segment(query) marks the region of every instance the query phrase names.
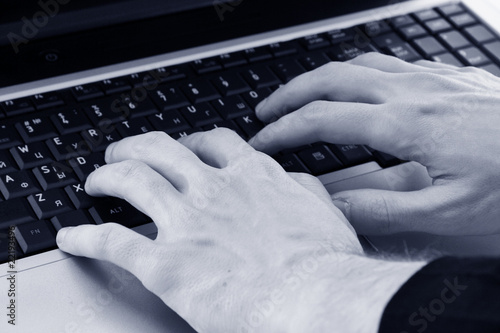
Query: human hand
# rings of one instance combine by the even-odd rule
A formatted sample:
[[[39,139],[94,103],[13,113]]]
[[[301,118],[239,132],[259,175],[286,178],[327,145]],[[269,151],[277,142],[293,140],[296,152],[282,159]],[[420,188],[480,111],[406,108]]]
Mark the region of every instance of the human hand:
[[[361,234],[387,234],[405,231],[420,231],[444,235],[486,235],[500,232],[500,171],[500,111],[500,79],[484,71],[473,68],[457,68],[426,61],[410,64],[393,57],[372,53],[359,57],[347,63],[331,63],[298,77],[279,89],[257,107],[257,115],[262,121],[272,122],[248,142],[257,149],[271,154],[282,149],[319,141],[341,144],[363,144],[406,160],[416,161],[424,165],[433,181],[433,185],[420,191],[400,192],[369,189],[336,193],[333,198],[355,228]]]
[[[289,175],[270,157],[255,150],[230,130],[220,129],[209,132],[194,134],[177,142],[164,133],[151,133],[125,139],[109,147],[106,152],[107,164],[90,175],[86,183],[86,191],[92,195],[107,195],[124,198],[155,221],[159,234],[154,241],[116,224],[90,225],[61,229],[57,236],[58,245],[64,251],[77,255],[110,261],[133,273],[150,290],[200,332],[288,332],[298,332],[309,324],[311,311],[317,311],[305,300],[318,292],[319,280],[333,279],[327,299],[339,301],[327,316],[338,325],[345,325],[346,320],[337,318],[351,306],[359,311],[351,311],[352,325],[359,325],[356,314],[363,310],[363,300],[351,305],[362,283],[358,277],[368,275],[364,282],[373,285],[374,274],[364,262],[356,266],[363,259],[361,247],[352,228],[339,210],[333,205],[327,192],[316,178],[302,174]],[[366,322],[376,326],[385,304],[398,287],[383,273],[382,280],[390,286],[377,289],[382,295],[366,305]],[[399,279],[400,284],[417,268],[413,268]],[[267,309],[262,320],[256,314],[262,315],[262,308]],[[314,301],[326,296],[322,291]]]

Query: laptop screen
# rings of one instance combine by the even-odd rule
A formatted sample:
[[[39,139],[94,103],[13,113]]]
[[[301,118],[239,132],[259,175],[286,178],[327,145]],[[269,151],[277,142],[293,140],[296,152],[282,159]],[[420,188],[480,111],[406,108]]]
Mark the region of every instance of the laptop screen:
[[[0,69],[5,75],[0,80],[0,86],[14,84],[99,67],[241,37],[387,5],[389,0],[315,0],[301,1],[279,0],[75,0],[17,0],[13,1],[2,1],[2,14],[0,20]],[[46,63],[43,58],[45,52],[54,52],[59,55],[57,63]]]

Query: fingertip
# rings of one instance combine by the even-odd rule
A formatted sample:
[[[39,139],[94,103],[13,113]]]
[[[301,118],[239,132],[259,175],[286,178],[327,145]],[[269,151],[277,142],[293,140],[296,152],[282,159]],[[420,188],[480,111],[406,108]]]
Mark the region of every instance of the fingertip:
[[[255,111],[257,116],[258,117],[260,118],[262,114],[264,108],[267,103],[268,99],[267,97],[257,104]]]
[[[68,239],[68,234],[71,229],[73,229],[73,227],[67,227],[59,230],[56,236],[56,242],[59,248],[60,248],[63,250],[66,245],[67,243],[68,245],[67,237]]]

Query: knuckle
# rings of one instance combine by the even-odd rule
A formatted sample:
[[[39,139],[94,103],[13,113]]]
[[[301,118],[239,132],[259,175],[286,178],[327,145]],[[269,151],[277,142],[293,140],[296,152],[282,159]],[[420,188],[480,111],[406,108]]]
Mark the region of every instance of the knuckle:
[[[137,156],[141,157],[146,156],[146,157],[152,154],[152,148],[158,145],[162,145],[170,137],[166,133],[162,132],[149,132],[135,138],[130,147],[133,156]]]
[[[101,253],[102,256],[106,258],[109,254],[113,244],[110,244],[111,237],[110,236],[116,226],[112,223],[105,223],[96,228],[97,232],[97,235],[95,235],[95,250]]]
[[[138,175],[142,174],[142,172],[145,168],[145,164],[139,161],[133,160],[126,160],[112,165],[113,169],[111,174],[121,179],[132,179]]]
[[[368,64],[372,64],[377,61],[379,61],[382,59],[387,60],[388,58],[389,57],[383,55],[376,52],[367,52],[369,53],[365,53],[358,56],[352,60],[351,59],[351,64],[361,65]]]

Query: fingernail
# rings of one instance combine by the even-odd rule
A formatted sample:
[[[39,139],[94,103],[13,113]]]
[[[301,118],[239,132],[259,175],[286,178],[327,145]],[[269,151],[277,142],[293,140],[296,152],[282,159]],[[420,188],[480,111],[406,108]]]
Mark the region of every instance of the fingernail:
[[[266,98],[260,102],[256,107],[256,111],[255,109],[257,116],[260,112],[261,114],[262,109],[265,105],[266,104],[268,99]]]
[[[56,238],[57,245],[59,246],[63,245],[64,241],[68,231],[71,227],[66,227],[68,228],[63,228],[58,231]]]
[[[346,199],[342,198],[332,198],[332,202],[344,215],[349,221],[350,219],[350,205],[348,201]]]

